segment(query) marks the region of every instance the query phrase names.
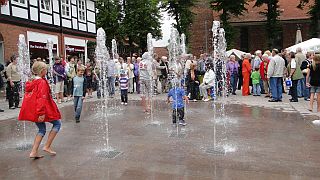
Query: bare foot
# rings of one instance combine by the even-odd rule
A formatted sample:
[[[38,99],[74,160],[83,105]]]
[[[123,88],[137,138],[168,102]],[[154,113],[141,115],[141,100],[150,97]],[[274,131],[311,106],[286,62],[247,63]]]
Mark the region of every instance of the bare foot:
[[[43,155],[39,155],[36,151],[36,153],[31,152],[29,156],[29,158],[36,159],[43,158],[44,156]]]
[[[48,148],[44,147],[43,150],[44,151],[50,154],[51,155],[56,155],[56,152],[54,151],[50,148]]]

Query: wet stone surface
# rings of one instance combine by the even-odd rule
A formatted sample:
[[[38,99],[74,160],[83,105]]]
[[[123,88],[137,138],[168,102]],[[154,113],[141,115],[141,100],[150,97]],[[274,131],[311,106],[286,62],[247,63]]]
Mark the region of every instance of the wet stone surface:
[[[192,102],[188,105],[186,117],[187,127],[173,127],[171,123],[171,111],[169,105],[162,101],[155,101],[153,117],[144,113],[138,101],[130,102],[128,106],[121,106],[119,102],[114,100],[108,104],[114,107],[109,109],[108,123],[110,129],[106,129],[106,121],[102,119],[101,111],[95,109],[101,104],[93,102],[85,103],[80,123],[75,123],[72,107],[65,107],[60,111],[63,113],[62,128],[53,145],[57,155],[53,157],[41,152],[45,157],[38,160],[32,160],[28,158],[29,150],[17,150],[24,142],[23,128],[26,132],[27,145],[33,142],[33,138],[37,131],[34,124],[27,122],[25,128],[22,123],[12,119],[0,121],[0,179],[129,179],[161,179],[165,180],[172,179],[236,179],[241,180],[260,179],[320,179],[320,127],[313,124],[312,116],[305,118],[297,113],[288,113],[280,110],[266,109],[241,105],[225,105],[225,111],[226,117],[221,117],[222,112],[218,103],[216,107],[216,114],[214,114],[212,103]],[[106,140],[106,130],[109,130],[109,145],[114,148],[112,152],[104,152]],[[51,125],[47,124],[47,130],[50,131]]]

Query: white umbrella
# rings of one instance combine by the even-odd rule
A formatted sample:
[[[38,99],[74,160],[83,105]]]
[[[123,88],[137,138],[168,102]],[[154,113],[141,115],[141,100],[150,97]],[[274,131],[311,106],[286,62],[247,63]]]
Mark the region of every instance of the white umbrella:
[[[229,57],[231,56],[229,55],[235,55],[237,59],[241,59],[241,56],[247,53],[236,49],[232,49],[226,52],[228,58]]]
[[[299,46],[302,49],[303,53],[307,53],[309,51],[319,51],[320,49],[320,39],[318,38],[313,38],[311,39],[310,39],[306,41],[300,43],[287,48],[285,49],[288,51],[292,52],[296,52],[296,50]]]

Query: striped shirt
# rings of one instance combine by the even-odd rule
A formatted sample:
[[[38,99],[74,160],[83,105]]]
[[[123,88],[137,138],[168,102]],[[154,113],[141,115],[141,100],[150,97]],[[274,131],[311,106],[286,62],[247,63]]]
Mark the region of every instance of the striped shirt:
[[[128,88],[128,76],[126,75],[127,76],[120,77],[119,81],[120,83],[120,89],[123,90],[127,90]]]

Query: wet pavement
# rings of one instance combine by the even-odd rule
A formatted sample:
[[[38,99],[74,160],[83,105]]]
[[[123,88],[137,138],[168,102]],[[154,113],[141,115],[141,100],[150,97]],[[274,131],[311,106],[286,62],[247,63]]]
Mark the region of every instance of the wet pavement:
[[[47,155],[43,158],[38,160],[32,160],[28,159],[29,151],[23,151],[16,149],[24,142],[23,129],[23,123],[11,119],[0,121],[0,179],[139,179],[166,179],[235,179],[239,180],[264,179],[272,180],[277,179],[291,180],[302,179],[320,179],[320,127],[312,125],[309,120],[297,113],[236,104],[227,104],[223,112],[220,104],[216,104],[216,113],[214,113],[213,103],[191,102],[187,105],[186,120],[188,125],[184,127],[172,128],[170,106],[163,101],[157,100],[154,105],[155,109],[153,114],[154,118],[142,112],[140,101],[131,101],[128,106],[121,106],[117,100],[112,100],[109,105],[114,106],[108,110],[109,130],[109,145],[121,153],[112,159],[103,156],[98,152],[104,147],[105,127],[106,121],[102,120],[99,112],[96,108],[100,103],[86,101],[80,123],[76,124],[73,118],[73,110],[71,106],[62,107],[63,119],[62,129],[53,145],[58,154],[54,157]],[[26,138],[29,145],[36,132],[36,125],[26,122]],[[225,112],[225,116],[221,115]]]

